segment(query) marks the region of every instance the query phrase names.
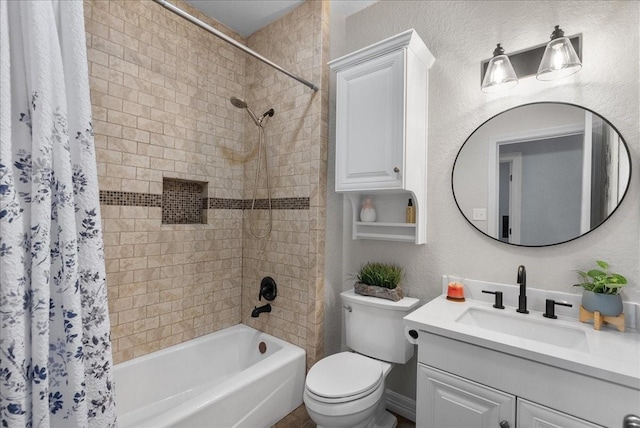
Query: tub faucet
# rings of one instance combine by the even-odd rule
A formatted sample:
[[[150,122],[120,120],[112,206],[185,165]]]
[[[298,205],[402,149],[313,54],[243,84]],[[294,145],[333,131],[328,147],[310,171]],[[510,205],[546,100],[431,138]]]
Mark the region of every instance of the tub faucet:
[[[271,312],[271,305],[267,303],[267,304],[264,305],[260,307],[256,307],[252,310],[251,317],[256,318],[262,313],[267,313]]]
[[[525,266],[521,265],[518,267],[517,278],[517,282],[520,286],[517,312],[525,314],[530,313],[527,309],[526,284],[526,271]]]

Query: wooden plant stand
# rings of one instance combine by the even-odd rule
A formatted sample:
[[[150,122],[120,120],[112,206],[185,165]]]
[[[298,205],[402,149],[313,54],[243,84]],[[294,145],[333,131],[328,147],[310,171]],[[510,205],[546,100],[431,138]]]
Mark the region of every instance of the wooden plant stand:
[[[579,319],[580,322],[585,322],[594,319],[594,328],[599,331],[603,323],[604,324],[611,324],[615,326],[619,331],[624,332],[625,326],[625,317],[623,313],[615,317],[609,316],[604,316],[598,311],[591,312],[587,311],[581,304],[580,308]]]

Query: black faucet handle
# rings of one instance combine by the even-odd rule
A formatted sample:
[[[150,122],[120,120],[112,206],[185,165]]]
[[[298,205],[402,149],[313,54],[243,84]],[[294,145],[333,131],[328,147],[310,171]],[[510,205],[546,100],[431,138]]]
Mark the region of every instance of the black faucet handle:
[[[555,307],[556,305],[568,307],[572,307],[573,305],[568,303],[560,302],[556,302],[555,300],[551,299],[546,299],[545,306],[545,312],[543,315],[544,317],[553,319],[557,319],[557,316],[555,314]]]
[[[259,297],[259,301],[264,297],[268,301],[273,301],[277,296],[277,286],[275,280],[272,278],[267,276],[262,279],[260,286]]]
[[[503,292],[499,291],[496,291],[482,290],[482,293],[491,294],[495,295],[495,302],[493,306],[495,308],[500,309],[504,309],[503,302]]]

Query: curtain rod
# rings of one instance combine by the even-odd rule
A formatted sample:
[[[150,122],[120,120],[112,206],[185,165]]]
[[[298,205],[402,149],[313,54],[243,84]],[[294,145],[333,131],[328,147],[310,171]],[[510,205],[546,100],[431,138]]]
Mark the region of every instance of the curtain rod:
[[[261,61],[305,85],[314,91],[318,91],[319,88],[314,84],[298,76],[276,64],[249,48],[223,33],[175,6],[165,0],[154,0],[154,1],[167,9],[207,31],[238,48]]]

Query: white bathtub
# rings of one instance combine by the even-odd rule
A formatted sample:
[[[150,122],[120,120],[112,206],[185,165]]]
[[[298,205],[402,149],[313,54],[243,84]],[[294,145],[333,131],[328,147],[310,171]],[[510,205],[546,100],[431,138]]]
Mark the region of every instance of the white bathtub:
[[[116,400],[119,427],[218,427],[222,428],[241,427],[269,427],[302,404],[305,370],[305,352],[301,348],[241,324],[116,365],[114,369]],[[266,352],[262,354],[258,349],[261,342],[266,343]]]

